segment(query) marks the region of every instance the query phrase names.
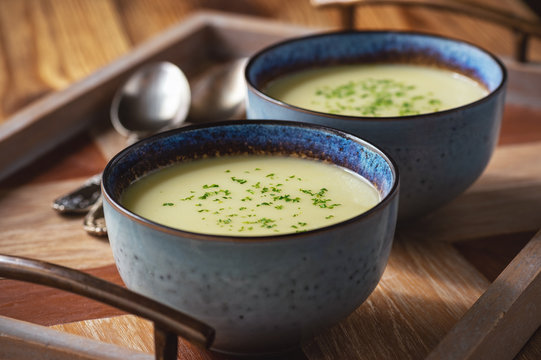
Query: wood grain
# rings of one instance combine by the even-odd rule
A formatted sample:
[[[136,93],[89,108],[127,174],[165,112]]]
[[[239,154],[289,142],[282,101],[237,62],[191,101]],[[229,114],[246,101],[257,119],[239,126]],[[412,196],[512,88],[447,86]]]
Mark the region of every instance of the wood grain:
[[[539,108],[531,106],[520,106],[510,103],[504,108],[504,115],[499,143],[499,145],[506,145],[541,141],[541,122],[538,115]],[[541,105],[540,101],[537,106]]]
[[[472,17],[462,12],[457,12],[443,9],[436,5],[447,5],[442,1],[396,1],[391,4],[379,1],[339,0],[312,0],[313,5],[323,9],[341,9],[344,19],[348,19],[343,23],[347,27],[364,29],[368,24],[377,28],[398,28],[402,30],[419,30],[457,38],[479,44],[498,54],[514,54],[517,50],[516,46],[514,28],[523,26],[539,36],[535,22],[529,23],[533,20],[538,20],[537,16],[529,8],[519,1],[502,1],[496,2],[483,0],[467,1],[455,0],[449,2],[450,8],[466,8],[470,10],[466,13],[476,12],[480,16]],[[475,6],[497,10],[498,16],[488,16],[477,10]],[[507,26],[487,20],[495,18],[502,22],[511,22]],[[384,20],[379,24],[374,22],[374,18],[379,19],[385,14]],[[514,15],[520,16],[521,20],[514,20]],[[471,29],[476,29],[476,34],[471,33]],[[526,59],[531,54],[527,50]],[[429,6],[417,6],[424,4]]]
[[[11,117],[0,129],[0,151],[11,156],[0,157],[0,180],[7,178],[62,143],[91,126],[98,126],[109,123],[109,110],[114,93],[136,69],[146,63],[154,61],[170,61],[177,64],[193,83],[213,64],[225,61],[234,57],[248,56],[264,46],[289,36],[307,33],[311,30],[274,23],[262,23],[259,19],[243,17],[226,17],[222,14],[199,13],[133,49],[129,56],[121,57],[84,79],[67,88],[44,97],[21,110]]]
[[[39,158],[39,160],[32,163],[24,169],[24,177],[19,176],[8,178],[0,182],[0,186],[5,189],[15,188],[24,185],[52,182],[64,180],[71,180],[75,178],[89,177],[102,171],[109,158],[105,157],[99,146],[94,143],[90,134],[86,133],[82,133],[73,137]]]
[[[0,315],[45,326],[76,322],[91,319],[97,319],[125,314],[118,309],[66,292],[38,285],[25,283],[24,282],[0,278]],[[111,264],[107,266],[84,270],[88,273],[116,284],[123,285],[115,266]]]
[[[82,231],[82,219],[78,217],[70,217],[60,216],[51,209],[51,202],[57,196],[71,190],[80,185],[85,178],[76,178],[73,180],[69,180],[24,186],[19,188],[0,191],[0,226],[2,230],[2,238],[0,242],[0,252],[15,255],[33,257],[78,269],[96,267],[113,263],[112,253],[107,240],[92,237]],[[29,227],[35,229],[35,231],[29,231]]]
[[[0,316],[0,358],[4,360],[33,360],[37,359],[46,360],[118,360],[126,359],[141,360],[149,360],[153,358],[149,354],[130,350],[126,347],[115,346],[102,342],[83,337],[72,335],[52,329]]]
[[[453,243],[453,245],[466,260],[470,263],[491,282],[497,278],[505,268],[522,249],[534,235],[535,231],[531,231],[512,234],[506,234],[484,238],[476,239],[469,241],[462,241]]]
[[[462,259],[450,245],[442,243],[415,241],[408,241],[398,238],[393,247],[391,258],[380,283],[373,294],[369,298],[354,314],[327,333],[317,337],[314,343],[304,349],[309,359],[419,359],[424,357],[452,327],[489,285],[477,271]],[[421,279],[432,279],[428,281],[418,281]]]
[[[3,100],[0,106],[0,119],[5,121],[18,110],[47,94],[65,88],[127,52],[132,48],[199,10],[210,9],[276,19],[293,24],[318,27],[341,27],[339,12],[331,9],[316,9],[307,1],[276,0],[271,2],[243,0],[227,2],[216,0],[158,0],[96,0],[92,1],[78,0],[3,0],[0,9],[0,94]],[[447,35],[477,43],[500,55],[512,55],[512,33],[500,27],[454,14],[440,13],[424,9],[403,9],[387,6],[383,7],[368,7],[359,12],[356,27],[360,29],[390,29],[417,30]],[[496,3],[503,9],[523,14],[532,14],[519,0],[507,0]],[[541,58],[541,47],[538,40],[531,45],[530,52],[534,60]]]
[[[498,147],[487,169],[477,182],[463,194],[444,207],[439,209],[403,230],[405,236],[416,238],[430,233],[433,241],[443,241],[456,242],[507,234],[534,231],[541,227],[541,179],[539,175],[541,171],[541,158],[539,154],[541,150],[541,142],[523,144]]]
[[[448,244],[418,241],[405,241],[398,239],[393,247],[389,263],[380,283],[368,300],[353,314],[345,320],[303,347],[305,355],[308,359],[412,359],[421,358],[428,353],[477,299],[490,284]],[[135,319],[124,316],[117,316],[104,320],[92,320],[54,326],[54,328],[142,351],[152,351],[150,346],[152,337],[151,328]],[[194,354],[195,349],[185,344],[186,348],[181,348],[181,358],[191,358]],[[219,358],[217,354],[203,353],[204,358]],[[428,282],[421,279],[432,279]]]
[[[541,307],[539,303],[541,296],[541,230],[532,239],[456,325],[430,355],[426,360],[447,359],[508,359],[512,357],[521,349],[532,333],[541,326]]]
[[[448,205],[403,231],[404,236],[415,238],[422,236],[430,236],[432,241],[462,241],[505,234],[533,231],[541,226],[541,216],[538,210],[541,206],[541,180],[538,175],[541,171],[541,161],[538,155],[541,151],[541,142],[498,147],[485,173],[467,192]],[[76,187],[83,181],[84,177],[71,180],[37,182],[0,192],[0,224],[3,230],[0,252],[8,252],[14,255],[25,256],[35,256],[35,247],[42,247],[40,259],[54,262],[76,268],[89,268],[112,264],[113,261],[108,242],[91,237],[80,230],[81,219],[77,217],[61,217],[51,211],[50,204],[55,197]],[[109,131],[109,139],[99,146],[112,154],[124,142],[121,137]],[[29,234],[24,226],[30,222],[41,231]],[[43,232],[59,235],[51,237],[46,244],[42,244]]]
[[[293,355],[300,359],[368,358],[385,359],[419,359],[429,353],[484,291],[492,280],[520,248],[532,231],[539,229],[539,160],[541,125],[534,95],[531,100],[506,108],[501,143],[485,175],[469,191],[436,215],[423,220],[411,229],[401,229],[382,282],[366,303],[347,319],[303,348],[303,353]],[[207,8],[263,17],[303,25],[331,27],[341,26],[338,11],[313,9],[308,1],[278,1],[158,0],[65,0],[3,0],[0,10],[0,125],[6,125],[14,114],[37,104],[36,100],[66,88],[125,54],[136,46],[200,9]],[[63,134],[72,140],[32,165],[35,169],[24,169],[25,180],[15,177],[0,186],[0,252],[34,257],[85,270],[119,283],[108,242],[87,236],[80,228],[81,219],[57,217],[49,208],[52,198],[72,188],[101,168],[110,157],[123,146],[123,139],[107,128],[97,126],[79,137]],[[54,326],[61,330],[151,353],[152,334],[143,320],[118,313],[104,306],[53,290],[29,286],[0,278],[0,314]],[[512,54],[512,33],[494,25],[434,11],[379,7],[367,8],[358,14],[357,29],[389,28],[426,31],[468,40],[504,56]],[[264,21],[242,20],[235,23],[233,32],[212,34],[217,40],[213,55],[227,56],[244,53],[274,38],[253,36],[247,41],[238,41],[248,25],[265,27]],[[195,46],[209,39],[209,33],[204,33],[188,47],[182,46],[175,50],[192,79],[203,71],[207,63],[199,61],[209,55],[204,48],[194,53]],[[189,344],[181,343],[180,356],[189,359],[221,359],[226,357],[193,349]],[[523,349],[517,359],[536,359],[541,351],[541,334],[536,334]],[[517,0],[506,0],[497,3],[506,9],[529,12]],[[533,42],[530,51],[532,59],[541,59],[540,42]],[[503,253],[492,263],[485,258],[493,246]],[[93,118],[103,125],[108,122],[107,113],[103,111]],[[286,27],[273,25],[275,34]],[[481,272],[471,265],[478,261]],[[1,153],[2,160],[10,155]]]
[[[50,328],[72,334],[82,336],[89,338],[148,353],[154,353],[153,327],[152,322],[142,319],[132,315],[124,315],[120,316],[109,317],[98,319],[92,319],[84,321],[55,325]]]
[[[1,78],[5,79],[3,99],[1,113],[4,118],[46,94],[63,88],[87,75],[127,51],[130,47],[118,22],[114,20],[117,15],[111,1],[86,1],[4,0],[0,12],[0,33],[2,45],[1,57],[5,66]]]
[[[146,353],[154,353],[153,333],[152,324],[140,318],[129,315],[124,315],[103,319],[98,319],[52,326],[51,328],[63,332],[74,335],[82,336],[93,340],[97,340],[116,345],[132,351],[140,351]],[[195,347],[181,338],[179,338],[178,353],[178,359],[203,360],[230,360],[237,359],[238,357],[226,355],[200,349]],[[264,357],[265,359],[272,360],[286,359],[291,360],[305,360],[307,359],[300,349],[292,352],[274,357]]]

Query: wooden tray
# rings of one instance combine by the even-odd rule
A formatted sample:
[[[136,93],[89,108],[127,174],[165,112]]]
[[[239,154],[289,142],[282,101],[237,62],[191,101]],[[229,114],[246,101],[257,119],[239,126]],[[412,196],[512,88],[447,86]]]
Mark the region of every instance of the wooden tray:
[[[399,229],[387,268],[377,289],[357,311],[338,325],[322,334],[290,357],[301,359],[345,359],[492,358],[509,359],[520,351],[520,358],[534,358],[541,353],[541,334],[522,347],[541,323],[540,236],[535,236],[491,286],[491,281],[502,269],[500,260],[492,269],[489,260],[477,260],[484,250],[513,251],[505,256],[510,260],[541,226],[541,122],[536,120],[541,113],[536,101],[541,94],[541,73],[535,65],[522,65],[506,60],[510,73],[509,93],[501,142],[486,172],[467,192],[445,207],[407,228]],[[134,50],[129,54],[62,92],[55,93],[23,110],[0,127],[0,200],[0,253],[32,257],[83,270],[116,283],[121,283],[107,241],[89,236],[82,230],[81,219],[56,216],[49,207],[53,197],[72,189],[88,176],[102,169],[107,160],[126,144],[109,126],[108,111],[113,92],[134,69],[149,61],[166,60],[178,63],[192,83],[215,64],[229,59],[248,55],[277,40],[320,30],[302,28],[261,19],[207,12],[193,16]],[[73,347],[89,358],[122,358],[133,352],[79,338],[75,340],[53,333],[36,331],[34,325],[14,322],[14,318],[145,352],[153,352],[151,327],[147,322],[75,296],[2,278],[0,284],[0,358],[33,358],[44,351],[43,344],[60,358],[73,356]],[[217,359],[223,356],[199,350],[183,342],[179,351],[182,358]],[[470,255],[477,245],[482,247],[475,257]]]
[[[286,37],[308,33],[309,29],[241,16],[228,16],[218,13],[206,12],[191,17],[174,27],[136,48],[128,54],[63,91],[56,92],[39,100],[16,114],[0,127],[0,151],[11,156],[0,156],[0,181],[66,140],[99,121],[108,121],[108,110],[114,92],[136,68],[147,62],[166,60],[178,64],[191,81],[215,63],[227,61],[232,58],[246,56],[273,42]]]

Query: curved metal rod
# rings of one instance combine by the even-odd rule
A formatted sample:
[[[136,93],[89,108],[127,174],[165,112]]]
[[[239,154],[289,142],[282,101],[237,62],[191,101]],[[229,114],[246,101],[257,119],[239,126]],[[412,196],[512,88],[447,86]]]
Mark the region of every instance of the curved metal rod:
[[[198,345],[209,348],[214,340],[214,329],[196,319],[165,305],[120,286],[77,270],[33,259],[0,254],[0,276],[8,278],[47,286],[63,290],[93,299],[154,322],[156,351],[156,359],[176,359],[177,343],[176,334]]]
[[[484,20],[508,27],[518,33],[517,42],[517,48],[515,56],[519,61],[526,61],[526,45],[527,37],[532,36],[541,38],[541,21],[533,21],[503,10],[475,3],[460,1],[438,0],[312,0],[312,4],[317,7],[338,7],[342,9],[342,20],[346,28],[353,28],[355,22],[354,13],[351,8],[363,6],[389,5],[408,6],[417,6],[439,10],[449,11]]]

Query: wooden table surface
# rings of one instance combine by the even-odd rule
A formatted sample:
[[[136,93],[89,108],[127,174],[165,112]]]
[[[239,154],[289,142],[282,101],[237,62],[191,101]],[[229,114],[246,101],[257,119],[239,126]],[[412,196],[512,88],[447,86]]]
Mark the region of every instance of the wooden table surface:
[[[304,347],[294,356],[300,359],[363,358],[422,358],[428,354],[541,227],[541,198],[529,192],[520,193],[521,189],[541,190],[541,163],[537,156],[541,151],[541,104],[510,104],[506,107],[500,144],[487,172],[461,199],[398,234],[391,261],[381,283],[356,317]],[[8,124],[12,115],[47,95],[66,88],[123,55],[139,44],[202,9],[211,9],[272,19],[301,26],[338,28],[342,24],[339,12],[332,9],[315,9],[308,0],[242,1],[192,0],[0,0],[0,125]],[[107,240],[91,237],[82,231],[80,217],[58,217],[50,208],[50,200],[80,184],[83,179],[101,171],[110,157],[121,147],[118,139],[98,138],[92,130],[79,134],[4,181],[0,185],[0,253],[32,257],[79,269],[120,284]],[[136,337],[130,331],[151,332],[150,327],[116,310],[63,292],[0,278],[0,315],[31,322],[145,351],[152,351],[151,336]],[[499,26],[459,15],[422,9],[382,6],[363,8],[357,15],[356,27],[360,29],[389,29],[416,30],[451,36],[478,44],[504,58],[510,57],[514,50],[512,32]],[[387,351],[361,340],[341,353],[329,339],[341,338],[350,339],[349,331],[354,331],[356,323],[375,319],[369,330],[387,338]],[[489,221],[483,215],[472,219],[459,219],[452,225],[434,219],[448,215],[454,216],[471,203],[497,219]],[[518,0],[482,1],[531,19],[536,16]],[[541,331],[537,332],[516,357],[522,359],[541,359]],[[222,357],[182,344],[180,354],[187,358],[209,359]],[[532,63],[541,60],[541,42],[532,40],[528,55]],[[445,284],[417,288],[416,278],[427,275]],[[420,321],[403,312],[404,308],[426,309],[426,317]],[[387,297],[397,287],[402,286],[405,275],[412,285],[395,299]],[[475,202],[492,191],[496,195],[507,195],[501,202]],[[443,304],[446,296],[460,292],[462,296],[453,304]],[[519,219],[504,220],[520,209],[524,210]],[[528,166],[516,166],[516,158],[531,161]],[[433,239],[422,238],[419,232],[430,233]],[[494,209],[498,204],[503,207],[499,212]],[[430,260],[434,254],[446,254]]]

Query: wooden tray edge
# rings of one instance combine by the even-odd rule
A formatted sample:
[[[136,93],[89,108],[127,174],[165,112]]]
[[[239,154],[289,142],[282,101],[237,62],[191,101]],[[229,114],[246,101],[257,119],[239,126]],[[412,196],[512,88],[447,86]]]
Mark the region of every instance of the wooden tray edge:
[[[146,62],[154,60],[168,60],[164,54],[176,46],[178,42],[189,38],[195,34],[208,28],[217,29],[216,33],[228,29],[249,32],[256,34],[273,34],[278,37],[294,36],[313,31],[303,27],[250,16],[228,14],[216,11],[199,11],[188,17],[134,48],[128,53],[65,89],[50,94],[34,102],[16,113],[0,126],[0,153],[11,155],[0,158],[0,181],[1,181],[83,130],[100,118],[104,121],[108,120],[109,115],[97,109],[103,109],[103,105],[111,101],[114,92],[133,70]]]

